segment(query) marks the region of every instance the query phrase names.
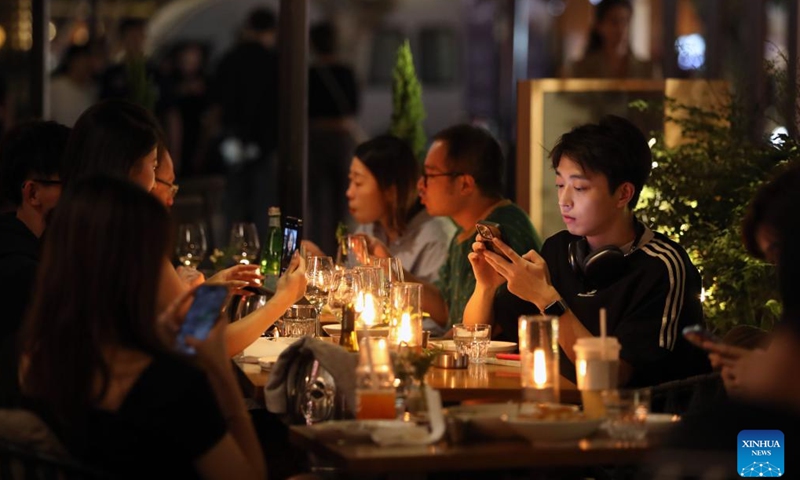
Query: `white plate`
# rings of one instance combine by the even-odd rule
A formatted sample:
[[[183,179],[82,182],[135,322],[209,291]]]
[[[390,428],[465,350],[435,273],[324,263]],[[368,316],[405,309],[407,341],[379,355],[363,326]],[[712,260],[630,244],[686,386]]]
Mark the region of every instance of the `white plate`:
[[[254,343],[244,349],[243,355],[250,356],[258,358],[263,357],[278,356],[291,344],[298,340],[297,338],[279,337],[281,338],[259,337]]]
[[[335,322],[335,324],[322,325],[323,330],[332,337],[339,337],[341,333],[341,324]],[[369,329],[370,336],[379,337],[387,337],[389,333],[389,326],[382,326],[380,327],[374,327]],[[360,328],[357,332],[358,338],[361,339],[366,336],[366,331]]]
[[[517,343],[501,341],[491,341],[487,353],[492,354],[508,352],[514,352],[517,348]],[[446,351],[457,351],[453,340],[431,340],[429,343],[436,346],[441,346]]]
[[[495,439],[504,439],[515,438],[518,436],[506,421],[510,417],[516,415],[519,409],[519,404],[515,403],[490,403],[486,404],[464,405],[449,407],[447,410],[448,415],[462,422],[465,422],[477,435]]]
[[[581,439],[589,436],[595,433],[605,419],[579,419],[573,420],[551,421],[534,420],[517,417],[508,418],[509,425],[520,435],[532,442],[546,441],[564,441]]]

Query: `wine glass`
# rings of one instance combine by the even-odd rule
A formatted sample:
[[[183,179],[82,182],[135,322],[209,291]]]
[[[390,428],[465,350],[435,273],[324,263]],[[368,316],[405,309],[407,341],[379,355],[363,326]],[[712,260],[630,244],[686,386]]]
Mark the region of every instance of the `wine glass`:
[[[257,263],[260,247],[257,230],[254,223],[239,222],[234,224],[230,232],[229,247],[232,252],[232,257],[237,263],[244,264],[253,264]]]
[[[322,308],[326,303],[333,278],[333,274],[335,270],[332,258],[327,256],[310,256],[307,261],[307,266],[306,273],[307,283],[305,295],[306,299],[314,306],[317,312],[317,318],[319,318]]]
[[[328,303],[332,310],[338,322],[342,323],[343,309],[350,303],[355,303],[358,294],[362,291],[360,274],[353,269],[335,271],[329,294]]]
[[[367,265],[369,262],[369,254],[367,241],[364,235],[349,235],[341,240],[344,242],[337,252],[337,264],[345,268],[352,268],[359,265]]]
[[[176,246],[175,249],[177,257],[181,265],[191,268],[196,269],[203,260],[207,252],[207,240],[204,225],[196,223],[179,224]]]

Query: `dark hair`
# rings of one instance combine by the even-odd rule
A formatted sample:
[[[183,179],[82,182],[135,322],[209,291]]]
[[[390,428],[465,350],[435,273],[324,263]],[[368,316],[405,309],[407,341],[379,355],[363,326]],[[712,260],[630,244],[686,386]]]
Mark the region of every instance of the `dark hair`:
[[[754,257],[764,260],[765,256],[758,244],[756,237],[757,231],[762,227],[769,227],[778,235],[779,251],[783,251],[781,244],[783,239],[782,233],[794,219],[796,206],[797,196],[796,192],[800,192],[800,163],[783,170],[770,181],[762,185],[757,191],[749,205],[742,221],[742,241],[748,253]]]
[[[603,46],[603,38],[597,30],[598,24],[603,21],[610,11],[616,7],[621,6],[632,12],[633,8],[630,0],[603,0],[595,6],[595,18],[590,32],[589,41],[586,49],[585,54],[600,50]]]
[[[626,119],[612,115],[606,115],[596,124],[587,124],[574,128],[569,132],[562,135],[550,153],[553,170],[557,170],[562,157],[566,156],[580,165],[583,170],[605,175],[608,181],[609,191],[614,192],[622,183],[629,182],[635,186],[635,192],[628,205],[631,210],[635,209],[641,191],[649,176],[652,166],[652,159],[650,150],[644,135],[636,126]]]
[[[335,53],[337,49],[337,34],[335,26],[329,22],[322,22],[312,27],[310,31],[310,41],[312,49],[319,54],[328,55]]]
[[[171,243],[168,213],[158,200],[131,182],[107,176],[90,176],[76,182],[59,203],[45,238],[31,309],[21,332],[21,349],[29,362],[22,383],[25,394],[54,415],[62,428],[74,425],[74,434],[79,434],[81,416],[106,394],[110,378],[109,367],[103,356],[103,347],[117,345],[152,353],[168,350],[157,338],[155,325],[157,288],[164,257]],[[101,381],[99,390],[94,382],[98,374]]]
[[[272,10],[265,8],[257,8],[252,10],[248,16],[245,27],[256,32],[265,32],[275,30],[276,26],[276,16]]]
[[[24,181],[32,177],[36,177],[46,179],[60,174],[62,169],[62,160],[70,131],[68,127],[53,121],[33,121],[20,124],[9,130],[0,142],[0,187],[3,199],[8,201],[15,206],[21,205],[22,201],[21,187]]]
[[[391,135],[382,135],[356,146],[354,154],[370,171],[375,178],[381,191],[385,192],[394,186],[396,190],[396,196],[391,202],[392,213],[390,217],[390,227],[397,229],[401,234],[411,217],[419,211],[417,200],[416,183],[419,176],[417,160],[407,142]]]
[[[65,169],[61,177],[67,185],[82,176],[97,173],[128,179],[132,168],[151,151],[163,143],[164,136],[154,116],[147,110],[133,103],[124,100],[112,99],[98,103],[86,110],[78,119],[69,138],[64,158]]]
[[[460,124],[442,130],[434,136],[434,141],[440,141],[445,143],[447,147],[447,153],[446,157],[448,166],[456,171],[473,176],[478,187],[483,194],[490,197],[503,197],[503,154],[499,144],[489,131],[483,128],[466,124]]]

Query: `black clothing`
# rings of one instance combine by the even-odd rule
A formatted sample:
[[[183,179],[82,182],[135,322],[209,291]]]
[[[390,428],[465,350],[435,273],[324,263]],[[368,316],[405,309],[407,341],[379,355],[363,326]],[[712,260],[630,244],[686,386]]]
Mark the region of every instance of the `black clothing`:
[[[710,371],[710,365],[706,353],[688,343],[680,333],[685,326],[704,323],[700,300],[701,278],[683,248],[660,233],[655,233],[653,238],[625,257],[626,270],[619,279],[605,288],[591,289],[571,268],[568,261],[568,245],[581,238],[562,231],[549,238],[542,247],[542,256],[547,263],[553,285],[582,324],[595,336],[600,336],[599,311],[601,307],[607,308],[607,334],[617,337],[622,347],[620,357],[633,367],[633,373],[628,386],[645,386],[688,377]],[[561,351],[561,374],[575,382],[575,366]]]
[[[219,442],[226,432],[226,426],[215,397],[205,373],[181,359],[166,355],[155,357],[137,380],[116,412],[97,409],[90,411],[87,425],[83,432],[86,444],[78,445],[67,442],[66,446],[75,456],[90,464],[123,478],[200,478],[192,463]]]
[[[332,64],[330,65],[316,65],[311,67],[309,71],[309,94],[308,103],[310,119],[321,118],[337,118],[355,115],[359,108],[359,90],[353,71],[350,67],[340,64]]]
[[[3,309],[3,314],[0,320],[0,341],[13,336],[18,330],[23,320],[30,299],[39,259],[39,240],[27,227],[23,222],[16,218],[16,213],[12,212],[0,215],[0,286],[0,303]]]

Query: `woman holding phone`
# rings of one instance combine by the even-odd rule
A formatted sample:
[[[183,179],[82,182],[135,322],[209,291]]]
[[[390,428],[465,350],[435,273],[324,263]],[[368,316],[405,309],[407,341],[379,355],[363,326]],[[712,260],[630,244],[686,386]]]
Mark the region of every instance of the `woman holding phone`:
[[[163,270],[163,257],[171,250],[170,221],[166,210],[154,197],[129,181],[105,176],[92,176],[75,182],[66,193],[48,228],[31,310],[22,331],[20,382],[25,402],[40,413],[74,456],[119,478],[165,477],[178,478],[264,478],[266,469],[263,454],[225,351],[225,323],[218,320],[203,341],[187,336],[186,343],[196,350],[196,361],[175,351],[174,321],[180,320],[193,292],[183,292],[160,316],[157,301]]]
[[[88,175],[100,173],[113,177],[127,179],[152,193],[155,185],[155,170],[158,166],[159,150],[164,148],[163,134],[155,118],[148,111],[137,105],[123,100],[109,100],[99,103],[85,111],[77,121],[70,135],[65,153],[66,170],[62,178],[67,189],[77,180]],[[290,268],[283,286],[265,306],[234,323],[226,331],[226,344],[229,355],[233,356],[252,343],[284,313],[305,291],[305,266],[302,260],[294,268]],[[157,304],[159,310],[163,310],[190,288],[178,275],[167,252],[162,257],[162,271],[158,289]],[[208,279],[209,283],[259,286],[261,277],[256,266],[238,265],[222,271]]]

